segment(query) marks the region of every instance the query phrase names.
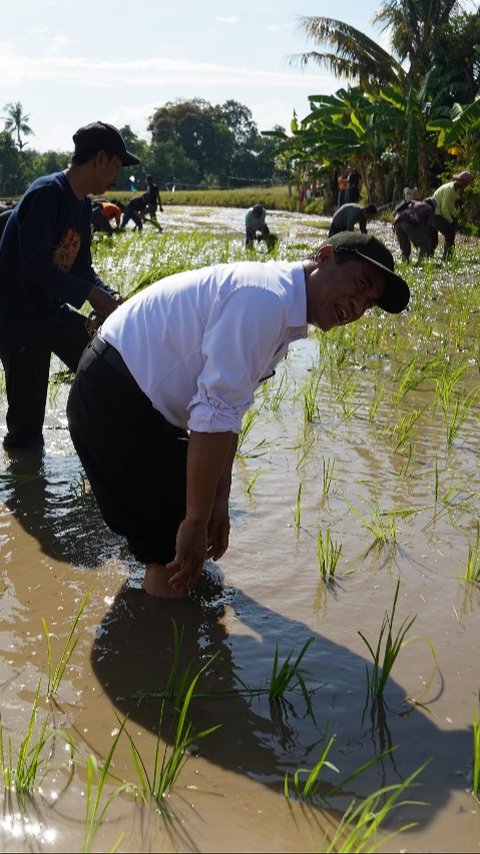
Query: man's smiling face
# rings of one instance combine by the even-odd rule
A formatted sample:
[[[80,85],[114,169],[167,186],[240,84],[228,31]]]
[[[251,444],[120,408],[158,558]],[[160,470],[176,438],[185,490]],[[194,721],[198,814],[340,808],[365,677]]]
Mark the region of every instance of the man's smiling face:
[[[318,292],[311,290],[314,296],[308,303],[308,322],[313,324],[323,331],[358,320],[366,311],[377,303],[384,293],[386,284],[385,275],[382,270],[367,261],[356,257],[342,263],[337,262],[333,252],[325,258],[326,263],[320,261],[317,274],[313,273],[312,279],[316,279],[321,274]]]

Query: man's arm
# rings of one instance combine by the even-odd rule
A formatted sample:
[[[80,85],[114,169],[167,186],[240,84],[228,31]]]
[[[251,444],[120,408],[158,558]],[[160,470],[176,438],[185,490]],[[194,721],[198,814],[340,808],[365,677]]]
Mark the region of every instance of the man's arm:
[[[237,443],[237,435],[231,432],[203,433],[192,431],[189,438],[187,462],[186,516],[178,528],[175,559],[166,566],[172,573],[169,584],[174,588],[185,586],[190,590],[197,583],[201,574],[203,565],[210,551],[212,557],[217,558],[223,554],[228,544],[228,525],[225,521],[225,509],[230,489],[231,471]],[[213,524],[209,527],[211,519]]]

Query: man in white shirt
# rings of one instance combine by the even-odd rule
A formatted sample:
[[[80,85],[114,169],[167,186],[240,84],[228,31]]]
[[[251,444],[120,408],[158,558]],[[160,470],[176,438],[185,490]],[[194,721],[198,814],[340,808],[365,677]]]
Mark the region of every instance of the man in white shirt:
[[[324,331],[357,320],[374,304],[393,314],[405,309],[410,295],[407,283],[395,273],[392,254],[375,236],[343,232],[322,245],[311,259],[295,262],[246,262],[222,264],[176,274],[151,285],[121,305],[108,317],[84,354],[69,395],[67,410],[71,435],[104,518],[111,529],[125,536],[133,555],[146,565],[144,589],[149,594],[166,597],[182,597],[199,582],[205,559],[220,559],[228,547],[231,472],[243,415],[252,404],[257,386],[273,372],[293,341],[307,337],[309,323]]]

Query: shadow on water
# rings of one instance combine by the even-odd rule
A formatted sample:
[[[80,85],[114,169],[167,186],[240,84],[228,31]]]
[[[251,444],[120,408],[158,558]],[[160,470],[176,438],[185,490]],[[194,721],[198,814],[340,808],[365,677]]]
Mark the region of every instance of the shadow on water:
[[[198,743],[198,754],[214,766],[248,777],[282,793],[284,774],[315,765],[330,736],[335,735],[334,748],[328,758],[339,768],[339,776],[326,772],[326,782],[336,784],[382,751],[397,747],[339,793],[348,799],[328,801],[333,808],[346,807],[353,795],[366,795],[385,785],[399,783],[431,757],[431,761],[420,777],[421,788],[408,795],[428,802],[428,806],[404,806],[398,820],[419,822],[422,828],[443,809],[454,791],[468,787],[468,769],[464,765],[471,755],[471,732],[452,728],[448,733],[437,727],[434,716],[409,704],[401,687],[391,680],[382,707],[366,706],[365,660],[342,646],[316,633],[299,621],[289,619],[259,604],[238,589],[224,588],[214,568],[208,574],[203,590],[182,603],[158,601],[125,584],[104,618],[92,651],[92,667],[99,681],[121,715],[155,733],[158,729],[160,697],[168,682],[175,656],[172,619],[183,632],[179,671],[190,666],[195,674],[210,656],[218,655],[197,685],[198,695],[188,711],[195,733],[220,723],[221,728]],[[277,643],[280,663],[295,649],[294,659],[309,638],[314,638],[301,664],[312,701],[314,717],[309,713],[301,690],[288,691],[282,701],[269,702],[267,693],[258,694],[254,690],[269,683]],[[235,674],[253,691],[250,696],[242,690]],[[171,743],[171,734],[162,728],[162,739]]]

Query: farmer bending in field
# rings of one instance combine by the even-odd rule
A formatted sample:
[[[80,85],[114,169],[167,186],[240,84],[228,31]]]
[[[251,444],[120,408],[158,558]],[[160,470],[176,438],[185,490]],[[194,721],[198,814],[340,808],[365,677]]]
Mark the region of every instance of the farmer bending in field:
[[[308,323],[323,331],[358,320],[373,305],[396,315],[407,306],[410,294],[407,283],[393,272],[393,256],[374,236],[346,232],[327,241],[308,260],[293,262],[278,261],[223,264],[171,275],[142,290],[109,315],[83,355],[68,399],[67,412],[70,432],[105,521],[113,531],[126,536],[132,555],[145,564],[144,591],[155,596],[182,598],[199,583],[206,558],[219,559],[227,550],[229,535],[229,501],[232,467],[243,416],[253,401],[256,387],[272,374],[292,342],[308,336]]]
[[[374,204],[369,204],[365,206],[355,203],[346,203],[339,208],[333,217],[329,233],[329,237],[344,231],[353,231],[356,224],[358,223],[361,233],[367,234],[367,222],[377,216],[377,208]]]

